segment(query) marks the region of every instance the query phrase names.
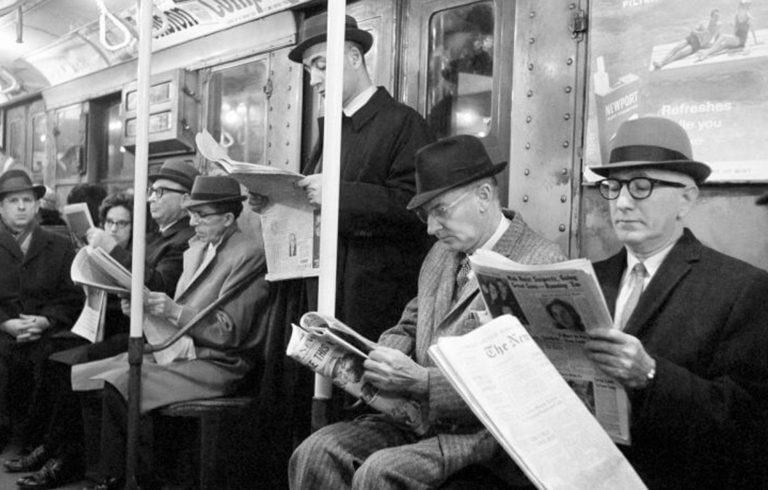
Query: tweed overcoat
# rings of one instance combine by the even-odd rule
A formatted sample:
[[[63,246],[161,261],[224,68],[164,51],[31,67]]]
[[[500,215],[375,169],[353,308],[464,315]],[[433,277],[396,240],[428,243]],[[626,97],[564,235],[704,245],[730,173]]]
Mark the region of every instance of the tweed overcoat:
[[[476,278],[471,275],[469,280],[457,294],[458,300],[452,305],[457,270],[461,259],[458,253],[437,241],[426,258],[420,272],[418,296],[407,305],[398,325],[381,334],[379,344],[398,349],[411,356],[421,365],[429,368],[429,396],[425,412],[433,428],[433,436],[439,438],[444,460],[446,474],[451,474],[474,461],[487,461],[497,454],[499,446],[476,418],[471,410],[428,356],[427,350],[440,337],[466,334],[480,325],[478,316],[485,308]],[[551,263],[566,259],[558,247],[529,228],[518,213],[504,212],[512,223],[493,250],[515,261],[530,264]]]
[[[179,401],[225,395],[235,390],[238,382],[253,365],[248,355],[261,324],[253,321],[254,316],[265,310],[268,297],[268,287],[264,277],[266,267],[262,242],[246,235],[233,226],[227,233],[213,256],[206,258],[206,245],[194,238],[190,242],[190,247],[184,254],[184,270],[178,283],[174,300],[183,306],[178,325],[183,325],[241,279],[257,269],[262,271],[261,276],[238,294],[219,307],[189,331],[194,341],[197,359],[189,361],[178,361],[162,366],[155,363],[150,356],[145,357],[142,372],[142,412]],[[74,366],[72,375],[74,390],[87,390],[97,388],[106,380],[127,397],[128,364],[126,355],[122,354],[111,358]]]
[[[767,488],[760,481],[765,470],[765,412],[768,405],[768,273],[703,246],[687,228],[646,287],[624,331],[638,338],[656,362],[656,375],[647,388],[630,392],[632,446],[619,446],[650,489]],[[622,275],[627,264],[626,251],[594,265],[610,310],[614,310]]]

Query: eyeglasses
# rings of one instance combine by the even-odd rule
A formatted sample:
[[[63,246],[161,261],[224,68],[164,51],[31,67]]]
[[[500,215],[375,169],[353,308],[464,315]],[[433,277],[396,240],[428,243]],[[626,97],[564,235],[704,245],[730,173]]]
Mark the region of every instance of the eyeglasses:
[[[203,212],[187,211],[190,218],[190,220],[204,221],[207,218],[212,216],[225,214],[221,212]]]
[[[474,188],[468,190],[462,194],[455,200],[448,204],[441,204],[429,209],[422,207],[416,209],[417,216],[422,222],[427,223],[430,216],[431,216],[438,220],[444,220],[450,217],[450,212],[459,202],[472,193]]]
[[[132,221],[124,220],[116,220],[106,219],[104,223],[104,225],[105,229],[111,227],[115,227],[119,229],[123,229],[130,225]]]
[[[153,194],[157,195],[158,199],[163,197],[164,194],[168,192],[181,194],[185,194],[187,191],[183,190],[175,189],[164,187],[154,187],[150,186],[147,190],[147,198],[150,198]]]
[[[614,200],[618,198],[621,192],[621,189],[625,184],[631,197],[637,200],[642,200],[650,197],[655,186],[663,186],[683,188],[688,186],[682,183],[644,177],[635,177],[630,179],[621,179],[609,178],[598,181],[599,191],[603,198],[609,200]]]

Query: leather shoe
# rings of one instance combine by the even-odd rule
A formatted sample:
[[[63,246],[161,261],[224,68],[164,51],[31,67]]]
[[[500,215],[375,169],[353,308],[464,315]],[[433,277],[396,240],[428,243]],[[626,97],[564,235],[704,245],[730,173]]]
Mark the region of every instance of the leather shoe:
[[[124,488],[124,482],[122,479],[114,477],[108,477],[96,483],[87,486],[82,489],[85,490],[116,490]]]
[[[48,454],[45,446],[41,445],[36,448],[30,453],[24,456],[4,461],[3,464],[6,472],[11,473],[35,471],[41,468],[48,459]]]
[[[17,482],[17,486],[22,489],[47,489],[59,487],[69,482],[77,477],[76,473],[62,458],[54,458],[49,460],[43,465],[41,469],[30,475],[20,478]]]

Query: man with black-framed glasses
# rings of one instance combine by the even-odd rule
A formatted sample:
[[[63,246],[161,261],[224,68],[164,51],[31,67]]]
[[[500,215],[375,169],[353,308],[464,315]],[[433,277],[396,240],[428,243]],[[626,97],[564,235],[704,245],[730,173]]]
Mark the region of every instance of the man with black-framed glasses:
[[[673,121],[654,116],[623,122],[615,136],[608,164],[590,168],[605,179],[598,182],[600,194],[609,202],[612,227],[624,247],[618,254],[594,265],[609,307],[614,311],[614,328],[588,330],[592,338],[585,346],[594,362],[605,372],[627,388],[631,404],[631,445],[620,447],[649,488],[700,489],[741,488],[765,488],[765,438],[768,384],[768,273],[712,249],[700,243],[683,222],[695,203],[702,183],[710,175],[710,166],[692,159],[691,145],[685,130]]]

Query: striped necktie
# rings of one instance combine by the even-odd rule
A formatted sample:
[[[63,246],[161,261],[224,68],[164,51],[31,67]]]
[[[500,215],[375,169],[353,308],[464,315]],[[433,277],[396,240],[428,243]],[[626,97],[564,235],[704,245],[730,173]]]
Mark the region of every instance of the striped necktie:
[[[637,263],[632,269],[628,283],[628,287],[630,292],[621,315],[620,321],[618,323],[616,327],[623,331],[636,306],[643,291],[645,278],[648,276],[647,268],[641,263]]]

